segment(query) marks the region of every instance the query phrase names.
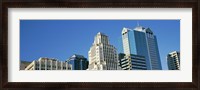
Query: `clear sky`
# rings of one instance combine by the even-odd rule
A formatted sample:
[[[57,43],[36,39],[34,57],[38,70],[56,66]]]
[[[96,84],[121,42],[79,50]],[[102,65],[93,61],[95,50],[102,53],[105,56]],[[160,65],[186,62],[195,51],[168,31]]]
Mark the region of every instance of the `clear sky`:
[[[132,28],[132,29],[136,27],[137,26],[137,22],[139,22],[140,26],[147,27],[149,27],[154,33],[157,37],[157,39],[160,55],[161,60],[163,69],[167,69],[166,56],[169,52],[175,51],[180,51],[180,21],[178,20],[20,20],[20,60],[30,61],[37,60],[41,57],[46,57],[59,59],[59,60],[63,61],[65,60],[74,54],[79,54],[84,56],[88,59],[88,52],[94,40],[95,35],[99,32],[102,32],[106,34],[109,38],[110,44],[114,45],[118,50],[119,53],[121,51],[119,45],[121,34],[122,29],[123,27]]]

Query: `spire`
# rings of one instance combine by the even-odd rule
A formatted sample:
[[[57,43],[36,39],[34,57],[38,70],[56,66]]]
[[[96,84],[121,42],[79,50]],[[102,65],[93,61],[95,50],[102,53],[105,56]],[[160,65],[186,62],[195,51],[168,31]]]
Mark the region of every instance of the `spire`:
[[[133,29],[139,31],[143,31],[145,28],[139,25],[139,21],[137,21],[137,26]]]
[[[137,20],[137,25],[139,28],[139,22]]]

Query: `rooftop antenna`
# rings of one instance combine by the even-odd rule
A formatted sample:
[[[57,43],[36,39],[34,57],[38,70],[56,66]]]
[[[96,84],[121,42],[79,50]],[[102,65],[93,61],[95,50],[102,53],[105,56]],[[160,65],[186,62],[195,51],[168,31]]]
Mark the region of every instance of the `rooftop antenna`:
[[[137,25],[139,28],[139,22],[137,20]]]

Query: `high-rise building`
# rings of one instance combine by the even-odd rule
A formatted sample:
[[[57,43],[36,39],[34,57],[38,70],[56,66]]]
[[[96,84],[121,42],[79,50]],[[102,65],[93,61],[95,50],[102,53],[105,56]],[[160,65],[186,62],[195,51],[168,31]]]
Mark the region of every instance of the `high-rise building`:
[[[159,52],[157,42],[156,36],[155,36],[150,28],[145,28],[141,26],[138,25],[136,28],[132,29],[127,28],[123,28],[122,32],[122,36],[123,50],[126,55],[132,54],[137,55],[144,56],[146,61],[146,66],[148,70],[160,70],[162,69],[161,64]]]
[[[67,63],[72,65],[72,70],[86,70],[88,67],[88,62],[87,58],[83,57],[85,56],[75,54],[73,55],[67,60],[66,61]]]
[[[174,51],[170,53],[167,55],[167,57],[168,69],[171,70],[180,70],[180,52],[176,51]]]
[[[146,57],[132,54],[127,55],[122,53],[121,53],[119,55],[119,66],[124,70],[147,70],[145,58]]]
[[[25,70],[71,70],[72,69],[72,65],[67,63],[64,61],[58,61],[57,59],[49,58],[39,58],[39,60],[35,60],[26,67]]]
[[[118,57],[116,49],[114,46],[109,44],[108,36],[107,36],[104,34],[99,32],[95,37],[94,42],[90,49],[88,53],[89,61],[89,65],[88,70],[117,70],[118,68]]]

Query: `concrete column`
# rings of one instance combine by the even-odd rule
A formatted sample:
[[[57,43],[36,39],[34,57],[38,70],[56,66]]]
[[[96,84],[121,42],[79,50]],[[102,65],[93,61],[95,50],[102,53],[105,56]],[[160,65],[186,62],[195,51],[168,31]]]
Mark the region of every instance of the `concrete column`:
[[[34,60],[33,63],[33,67],[34,69],[32,70],[36,70],[36,65]]]
[[[50,64],[51,66],[51,70],[53,70],[52,66],[53,68],[53,61],[52,59]]]
[[[57,60],[56,63],[56,70],[58,70],[58,64],[57,66],[58,62]]]
[[[63,70],[63,62],[61,60],[61,70]]]
[[[39,60],[39,70],[41,70],[41,60]]]
[[[45,70],[47,70],[47,60],[45,58]]]

